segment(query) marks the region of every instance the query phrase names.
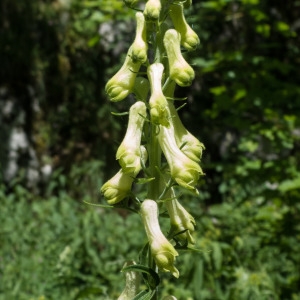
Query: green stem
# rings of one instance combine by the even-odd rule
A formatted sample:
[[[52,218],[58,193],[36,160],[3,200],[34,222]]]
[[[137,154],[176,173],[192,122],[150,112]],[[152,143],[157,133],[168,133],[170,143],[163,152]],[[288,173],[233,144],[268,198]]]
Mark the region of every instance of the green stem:
[[[155,179],[149,182],[148,188],[148,192],[147,196],[148,198],[153,200],[157,200],[160,194],[160,175],[157,169],[158,168],[160,167],[161,163],[161,150],[158,142],[156,129],[157,130],[158,129],[157,125],[153,124],[149,125],[151,126],[150,135],[150,141],[148,150],[149,156],[149,169],[151,176],[151,177],[156,178]]]

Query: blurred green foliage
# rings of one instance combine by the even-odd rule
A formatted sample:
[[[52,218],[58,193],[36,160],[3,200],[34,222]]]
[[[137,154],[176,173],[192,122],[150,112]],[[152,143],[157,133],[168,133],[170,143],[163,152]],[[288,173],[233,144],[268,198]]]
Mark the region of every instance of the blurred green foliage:
[[[200,252],[185,252],[179,258],[177,264],[181,274],[180,280],[175,280],[167,274],[163,275],[161,295],[174,294],[178,299],[279,300],[300,300],[300,89],[299,85],[300,55],[300,1],[243,0],[239,1],[224,0],[208,1],[194,2],[187,14],[194,30],[199,33],[202,45],[195,53],[188,54],[198,75],[192,87],[177,90],[178,97],[188,95],[188,104],[180,112],[183,122],[207,147],[202,161],[206,175],[199,184],[200,196],[198,200],[189,195],[182,196],[184,204],[194,214],[197,221],[196,247]],[[58,1],[1,0],[0,56],[2,63],[0,70],[0,81],[22,100],[29,86],[34,88],[41,110],[30,119],[35,145],[40,161],[54,166],[55,170],[41,195],[36,195],[22,187],[22,182],[15,180],[8,192],[3,184],[0,189],[0,299],[36,300],[57,299],[115,299],[123,288],[122,276],[119,272],[127,259],[136,259],[145,239],[139,218],[121,210],[117,212],[85,205],[82,201],[97,202],[100,184],[112,175],[118,167],[114,156],[117,143],[122,137],[126,118],[112,117],[109,111],[126,111],[129,99],[115,105],[108,103],[103,92],[105,83],[122,62],[120,57],[131,41],[134,27],[130,26],[134,12],[125,7],[121,0]],[[106,42],[107,36],[99,31],[100,24],[111,24],[113,38],[111,43]]]

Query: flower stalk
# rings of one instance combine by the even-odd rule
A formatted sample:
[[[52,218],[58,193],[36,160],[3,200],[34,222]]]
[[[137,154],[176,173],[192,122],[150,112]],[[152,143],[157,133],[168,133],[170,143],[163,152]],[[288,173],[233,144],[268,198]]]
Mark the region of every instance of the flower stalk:
[[[136,271],[144,272],[148,269],[148,275],[152,274],[152,281],[146,282],[151,294],[152,300],[158,299],[159,272],[170,272],[175,278],[179,278],[179,272],[175,264],[176,258],[179,254],[176,248],[179,244],[181,248],[195,242],[192,235],[195,230],[195,219],[183,206],[177,198],[174,186],[191,191],[196,195],[198,182],[203,173],[200,163],[204,146],[198,139],[187,130],[180,119],[174,104],[174,93],[176,85],[183,87],[191,85],[195,77],[195,72],[182,55],[181,46],[190,51],[194,50],[199,44],[199,38],[186,21],[183,9],[192,6],[192,0],[177,1],[149,0],[145,2],[143,13],[139,11],[135,14],[136,20],[136,28],[135,37],[128,51],[124,62],[121,68],[107,83],[105,89],[109,99],[113,102],[125,100],[132,93],[130,100],[137,100],[129,109],[129,115],[126,133],[116,153],[116,158],[121,168],[117,173],[102,186],[101,192],[109,205],[125,207],[140,214],[147,241],[140,260],[136,265],[131,267],[135,272],[128,272],[126,276],[126,286],[119,299],[133,299],[139,292]],[[167,210],[170,222],[170,228],[166,236],[160,227],[159,220],[163,207]],[[138,197],[135,191],[135,182],[145,183],[146,196]],[[134,0],[123,0],[128,7],[135,8],[138,1]],[[164,299],[177,299],[170,295]]]

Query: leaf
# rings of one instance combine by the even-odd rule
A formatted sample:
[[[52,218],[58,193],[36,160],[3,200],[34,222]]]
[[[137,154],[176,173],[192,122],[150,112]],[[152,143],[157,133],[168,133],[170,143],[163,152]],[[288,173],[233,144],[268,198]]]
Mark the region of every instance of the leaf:
[[[114,206],[109,205],[105,205],[93,203],[88,202],[84,200],[83,199],[83,203],[93,206],[105,208],[114,208]]]
[[[144,184],[154,180],[156,178],[153,177],[151,178],[140,178],[136,179],[135,183],[140,184]]]
[[[156,291],[154,290],[144,290],[142,291],[137,295],[132,299],[134,300],[151,300],[151,299]]]
[[[284,180],[283,183],[282,181],[278,188],[282,193],[292,190],[299,189],[300,187],[300,177],[297,178],[288,180]]]
[[[129,115],[129,112],[118,113],[116,112],[111,112],[112,115],[118,116],[122,116]]]
[[[143,265],[137,264],[136,265],[132,265],[124,268],[123,267],[122,272],[133,271],[135,271],[147,274],[148,275],[154,280],[152,281],[149,280],[150,286],[151,289],[155,289],[159,284],[160,283],[160,279],[157,273],[152,269]]]

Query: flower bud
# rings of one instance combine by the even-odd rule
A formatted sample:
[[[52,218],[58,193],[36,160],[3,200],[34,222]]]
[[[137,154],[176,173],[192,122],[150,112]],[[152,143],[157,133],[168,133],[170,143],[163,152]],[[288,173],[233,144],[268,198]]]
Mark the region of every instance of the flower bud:
[[[119,295],[118,300],[131,300],[137,295],[139,291],[139,287],[141,278],[141,273],[133,271],[126,271],[125,276],[126,284],[124,289],[120,296]],[[133,265],[135,265],[137,264],[133,261],[129,261],[124,264],[123,268]]]
[[[159,19],[159,17],[161,9],[161,1],[159,0],[148,0],[145,6],[145,8],[143,13],[147,21],[155,21]]]
[[[190,86],[195,76],[194,71],[190,65],[186,62],[181,53],[180,48],[180,34],[174,29],[169,29],[165,34],[163,41],[167,54],[169,63],[170,77],[173,80],[180,86]]]
[[[169,129],[160,125],[160,130],[158,136],[158,140],[161,148],[167,160],[170,169],[171,177],[181,186],[196,192],[195,186],[199,180],[199,176],[203,174],[202,170],[199,164],[187,157],[179,148],[176,143],[174,129],[173,125],[172,123]]]
[[[141,204],[140,212],[148,239],[152,255],[159,269],[166,272],[171,272],[174,277],[179,278],[179,272],[174,265],[174,262],[178,254],[173,246],[166,238],[161,231],[158,220],[158,210],[157,203],[153,200],[147,199]]]
[[[131,46],[127,53],[127,55],[123,65],[120,69],[107,83],[105,87],[105,90],[109,97],[112,102],[121,101],[131,93],[134,86],[135,79],[140,68],[141,64],[140,62],[133,62],[131,55],[132,50]]]
[[[188,24],[185,19],[183,9],[183,5],[178,3],[176,4],[171,4],[170,7],[170,15],[174,25],[175,29],[180,33],[181,37],[181,45],[186,49],[190,51],[190,50],[194,50],[199,46],[200,42],[199,38],[198,36]]]
[[[128,174],[124,173],[121,168],[119,172],[104,184],[101,189],[101,192],[104,196],[109,204],[113,205],[121,201],[129,195],[130,195],[131,191],[132,184],[134,180],[133,174]]]
[[[141,77],[137,77],[135,81],[133,92],[138,100],[146,101],[150,88],[149,80],[147,78]]]
[[[131,57],[134,63],[138,62],[145,63],[147,59],[147,55],[148,47],[146,35],[146,24],[145,19],[143,13],[137,11],[136,16],[136,23],[137,21],[136,30],[136,34],[135,39],[132,45]]]
[[[171,227],[169,235],[173,236],[180,232],[186,230],[185,232],[181,233],[176,236],[179,240],[186,241],[186,240],[190,243],[194,244],[194,240],[191,234],[195,230],[194,227],[196,225],[195,220],[185,209],[179,202],[176,198],[175,192],[172,187],[169,194],[172,200],[169,200],[164,202],[170,217],[170,221]]]
[[[146,106],[144,102],[139,101],[132,105],[129,112],[129,117],[127,129],[125,136],[122,142],[117,151],[116,155],[116,159],[119,160],[119,163],[124,173],[133,173],[135,177],[141,169],[141,157],[142,157],[141,153],[145,152],[145,148],[143,146],[141,150],[141,137],[142,135],[144,122],[147,115],[146,112]]]
[[[175,134],[175,139],[177,144],[182,152],[188,157],[196,162],[200,162],[201,156],[202,158],[202,153],[205,148],[203,144],[185,128],[180,119],[172,101],[168,101],[170,113],[171,113]]]
[[[164,67],[162,63],[154,63],[148,67],[147,73],[150,82],[151,90],[151,96],[149,102],[150,108],[151,120],[156,124],[160,124],[164,126],[169,126],[170,114],[167,101],[163,93],[161,84]]]

